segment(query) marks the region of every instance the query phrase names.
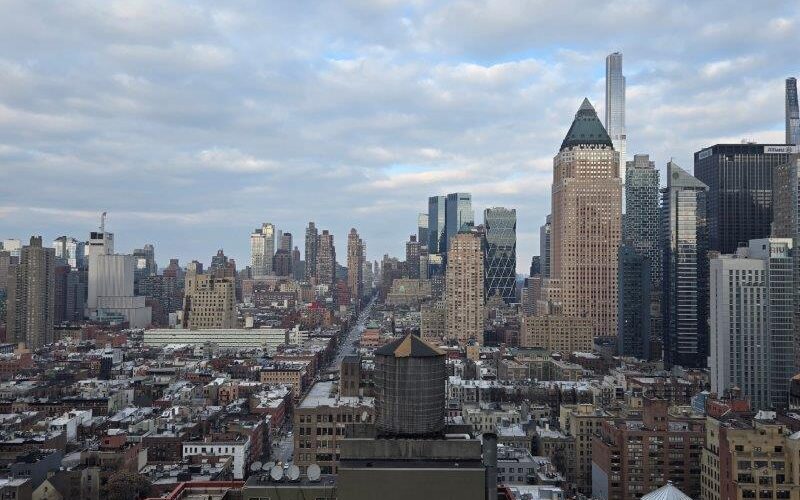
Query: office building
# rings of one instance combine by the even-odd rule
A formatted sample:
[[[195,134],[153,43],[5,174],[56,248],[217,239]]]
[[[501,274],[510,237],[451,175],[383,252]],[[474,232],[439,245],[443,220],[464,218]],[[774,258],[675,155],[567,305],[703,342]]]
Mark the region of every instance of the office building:
[[[584,318],[549,315],[524,315],[522,321],[519,342],[520,347],[533,348],[540,348],[559,353],[566,356],[574,352],[590,352],[594,351],[593,336],[593,325],[591,320]]]
[[[742,144],[718,144],[694,153],[694,173],[696,178],[708,187],[708,207],[709,249],[731,255],[741,245],[746,245],[749,240],[769,237],[773,215],[772,204],[772,186],[774,170],[789,160],[789,148],[784,145]]]
[[[55,305],[54,314],[54,322],[57,325],[67,322],[75,322],[83,319],[85,304],[86,284],[83,278],[84,274],[82,271],[74,269],[65,261],[56,258],[56,262],[54,268],[54,301]]]
[[[446,315],[447,309],[444,301],[438,300],[431,300],[420,305],[420,334],[421,338],[427,341],[437,343],[446,337]]]
[[[619,355],[648,360],[650,353],[651,323],[651,310],[650,306],[651,296],[651,276],[652,262],[649,257],[637,253],[633,246],[623,245],[619,252],[619,307],[617,346]]]
[[[30,244],[20,248],[19,263],[11,266],[7,291],[8,295],[7,306],[7,339],[14,343],[24,343],[28,349],[35,350],[53,342],[55,306],[55,252],[53,248],[43,248],[41,236],[30,238]]]
[[[484,209],[484,268],[485,276],[484,281],[486,298],[500,297],[507,305],[516,301],[516,210],[499,207]]]
[[[574,439],[575,447],[575,471],[574,482],[579,492],[589,496],[592,492],[593,470],[593,443],[595,439],[600,437],[600,432],[603,422],[612,418],[611,414],[599,406],[583,403],[585,404],[561,404],[559,410],[559,426],[562,432]]]
[[[365,257],[363,253],[363,242],[355,228],[351,228],[348,238],[347,255],[347,268],[348,272],[347,279],[347,283],[351,298],[356,305],[360,304],[360,300],[363,295],[364,280],[363,273],[363,265]]]
[[[551,256],[550,258],[551,245],[552,215],[548,214],[544,225],[540,226],[540,238],[539,242],[540,248],[540,258],[541,274],[543,278],[549,278],[550,276]]]
[[[531,263],[529,271],[529,276],[541,276],[542,272],[541,256],[532,256]]]
[[[786,78],[785,103],[786,137],[785,142],[790,145],[800,146],[800,108],[798,104],[797,81],[795,77]]]
[[[588,99],[584,99],[554,161],[554,170],[552,190],[552,219],[549,287],[556,288],[562,316],[589,318],[594,323],[594,336],[615,336],[617,332],[618,252],[621,236],[622,181],[619,176],[619,155],[614,149],[610,139]]]
[[[443,196],[431,196],[428,201],[428,250],[430,254],[442,254],[446,249],[445,239],[446,219],[446,198]]]
[[[622,246],[619,253],[619,304],[618,345],[620,354],[647,359],[651,337],[662,338],[661,305],[661,267],[662,263],[660,233],[659,173],[649,156],[636,154],[633,161],[627,162],[625,189],[625,216],[622,231]]]
[[[667,167],[667,186],[662,192],[662,248],[663,256],[662,313],[664,320],[664,361],[667,366],[678,365],[685,367],[705,367],[708,345],[708,330],[706,321],[708,310],[708,235],[706,199],[708,187],[673,162],[668,162]]]
[[[787,406],[790,380],[796,372],[794,362],[794,343],[795,331],[793,297],[795,292],[793,282],[793,251],[791,239],[770,238],[750,241],[748,247],[738,248],[736,255],[722,255],[710,261],[710,351],[708,364],[710,372],[712,393],[725,394],[735,388],[740,389],[755,409],[773,409]]]
[[[273,271],[276,276],[289,277],[292,275],[292,257],[290,252],[280,248],[273,257]]]
[[[600,424],[600,437],[593,439],[592,460],[592,498],[604,500],[635,500],[665,484],[669,481],[692,498],[701,498],[701,456],[705,433],[705,420],[703,416],[670,411],[667,400],[645,398],[641,418],[608,419]]]
[[[335,282],[336,262],[336,256],[333,235],[327,230],[323,230],[319,236],[316,251],[317,256],[316,273],[316,281],[318,284],[331,285]]]
[[[55,250],[55,258],[65,262],[73,269],[85,269],[86,265],[86,254],[85,243],[74,238],[66,236],[57,237],[53,242],[53,246]]]
[[[184,303],[182,314],[182,324],[185,329],[197,330],[208,329],[231,329],[236,328],[238,324],[236,311],[235,288],[234,278],[217,278],[213,275],[188,272],[185,279]]]
[[[427,213],[418,213],[418,225],[417,240],[421,246],[428,247],[429,235],[429,217]]]
[[[291,252],[293,248],[293,240],[292,233],[288,232],[282,232],[279,241],[279,249],[284,251]]]
[[[0,245],[0,248],[10,253],[11,256],[15,258],[19,258],[22,246],[21,240],[17,239],[4,239]]]
[[[316,278],[317,274],[316,270],[317,260],[317,251],[319,239],[319,234],[314,222],[309,222],[305,234],[305,248],[304,252],[305,264],[305,279],[309,281]]]
[[[605,107],[605,128],[612,141],[614,149],[619,155],[620,166],[624,166],[626,161],[627,143],[625,120],[626,81],[622,71],[623,54],[616,52],[606,56]]]
[[[251,271],[254,278],[267,276],[272,273],[272,261],[275,251],[275,229],[273,224],[264,222],[260,228],[256,228],[250,236],[251,264]]]
[[[449,243],[452,238],[462,230],[467,230],[474,225],[474,212],[472,208],[472,201],[470,193],[451,193],[446,196],[445,211],[445,215],[446,251],[449,251]]]
[[[406,267],[406,274],[409,279],[420,279],[420,243],[417,239],[417,235],[410,235],[409,239],[406,243],[406,259],[405,263]]]
[[[301,281],[305,279],[305,262],[301,258],[301,254],[299,248],[295,246],[292,253],[293,278],[298,281]]]
[[[484,314],[484,271],[481,238],[476,232],[459,232],[449,242],[445,292],[446,300],[446,336],[462,343],[473,340],[483,344]]]

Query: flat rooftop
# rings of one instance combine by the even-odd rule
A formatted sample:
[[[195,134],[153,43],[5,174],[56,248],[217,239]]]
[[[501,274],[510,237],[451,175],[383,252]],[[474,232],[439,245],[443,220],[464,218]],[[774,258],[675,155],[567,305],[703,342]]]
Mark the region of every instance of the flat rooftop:
[[[298,408],[313,408],[321,406],[338,407],[370,407],[374,406],[374,398],[370,397],[342,397],[338,396],[338,392],[333,391],[334,381],[322,381],[314,384],[307,395],[300,404]]]

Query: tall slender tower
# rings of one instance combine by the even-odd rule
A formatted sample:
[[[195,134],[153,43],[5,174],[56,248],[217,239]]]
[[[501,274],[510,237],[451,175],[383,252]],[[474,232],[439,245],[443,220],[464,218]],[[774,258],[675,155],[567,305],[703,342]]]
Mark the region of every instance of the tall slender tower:
[[[348,286],[353,303],[360,304],[360,299],[363,294],[363,244],[356,229],[352,227],[348,236],[347,257],[348,281]]]
[[[786,143],[793,145],[800,145],[800,109],[798,105],[797,82],[795,77],[786,78],[785,114],[786,126]]]
[[[485,286],[487,299],[493,296],[501,297],[506,303],[516,302],[516,210],[502,207],[486,208],[484,214],[485,243],[484,248]]]
[[[458,233],[449,240],[448,257],[448,265],[446,271],[446,316],[445,325],[447,337],[463,343],[472,339],[482,343],[483,339],[484,317],[484,276],[482,247],[481,236],[475,231],[463,231]]]
[[[253,277],[261,277],[269,275],[272,270],[272,261],[275,251],[275,229],[273,224],[269,223],[263,223],[261,227],[256,229],[250,236],[251,250],[251,266]]]
[[[305,280],[310,281],[316,277],[319,234],[314,222],[313,221],[308,223],[305,233]]]
[[[622,61],[623,57],[620,52],[614,52],[606,57],[606,83],[605,106],[605,127],[612,141],[615,150],[619,152],[620,167],[624,167],[626,163],[627,141],[625,123],[625,78],[622,72]]]
[[[667,366],[677,365],[694,368],[705,367],[708,348],[708,330],[706,321],[708,310],[708,243],[707,186],[674,163],[670,161],[667,165],[667,186],[662,192],[662,209],[663,285],[662,307],[664,322],[664,361]]]
[[[7,320],[8,338],[17,343],[25,343],[29,349],[37,349],[53,341],[55,305],[55,249],[42,247],[42,237],[31,237],[29,246],[23,246],[20,253],[19,264],[11,266],[8,289],[8,313]]]
[[[409,279],[420,279],[420,243],[417,239],[417,235],[410,235],[409,239],[406,243],[406,274]]]
[[[428,201],[428,240],[427,242],[429,254],[439,254],[445,250],[445,227],[446,223],[445,208],[446,201],[444,196],[431,196]]]
[[[619,154],[614,150],[612,142],[588,99],[584,99],[554,161],[550,269],[548,287],[557,288],[563,316],[588,318],[592,321],[594,336],[613,336],[617,335],[618,265],[618,250],[621,238],[621,212],[622,182],[619,176]]]
[[[470,193],[451,193],[446,196],[445,214],[446,220],[445,224],[446,228],[446,241],[447,248],[449,251],[449,240],[460,231],[467,229],[474,225],[474,212],[472,208],[472,199]]]
[[[317,263],[316,267],[317,275],[317,283],[322,284],[331,285],[335,282],[336,262],[336,256],[333,235],[327,230],[323,230],[319,237],[317,251]]]

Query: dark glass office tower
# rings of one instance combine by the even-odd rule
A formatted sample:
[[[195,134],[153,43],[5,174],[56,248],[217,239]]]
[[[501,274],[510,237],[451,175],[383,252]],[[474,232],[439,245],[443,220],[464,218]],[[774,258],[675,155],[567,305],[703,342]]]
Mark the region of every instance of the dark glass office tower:
[[[664,323],[664,358],[665,366],[679,365],[685,367],[701,368],[707,366],[708,340],[708,270],[707,186],[674,163],[670,161],[667,166],[667,186],[662,192],[662,212],[663,284],[662,307]]]
[[[516,210],[498,207],[485,209],[484,216],[485,243],[484,248],[484,282],[487,299],[494,296],[501,297],[508,304],[516,301]]]
[[[746,245],[750,240],[769,237],[772,218],[772,188],[773,172],[776,167],[787,162],[789,148],[783,145],[744,144],[718,144],[694,153],[694,172],[697,179],[708,186],[709,249],[732,255],[740,245]]]
[[[786,139],[786,144],[796,145],[800,145],[800,108],[798,104],[797,81],[795,77],[786,78],[785,105]]]
[[[447,195],[445,212],[446,220],[446,236],[447,242],[460,231],[465,230],[474,225],[474,212],[472,208],[470,193],[451,193]]]
[[[428,250],[429,254],[441,254],[445,249],[444,241],[446,217],[445,216],[445,208],[446,202],[444,196],[431,196],[428,201]]]
[[[617,341],[619,354],[623,356],[630,356],[642,359],[649,359],[650,353],[651,324],[650,293],[651,263],[649,258],[640,254],[631,246],[623,245],[620,249],[618,275],[619,291],[618,308],[619,312]]]

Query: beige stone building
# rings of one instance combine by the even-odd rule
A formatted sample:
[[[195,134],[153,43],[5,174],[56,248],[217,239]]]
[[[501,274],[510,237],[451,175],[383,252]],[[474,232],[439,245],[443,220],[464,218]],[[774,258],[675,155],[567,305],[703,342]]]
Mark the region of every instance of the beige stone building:
[[[421,302],[431,298],[432,294],[431,284],[430,280],[424,279],[397,278],[393,280],[392,285],[386,299],[387,305],[397,305],[418,307]]]
[[[621,233],[622,182],[619,173],[619,153],[614,151],[612,142],[589,101],[584,99],[554,161],[552,194],[551,271],[550,277],[559,289],[560,315],[589,318],[593,323],[595,336],[612,336],[617,334],[617,264]]]
[[[591,320],[584,318],[560,316],[523,316],[520,338],[520,347],[530,347],[541,348],[567,355],[573,352],[593,352],[593,324]]]
[[[9,266],[7,310],[7,338],[10,342],[23,343],[31,350],[40,348],[46,344],[53,342],[55,309],[55,277],[54,272],[55,250],[51,248],[43,248],[41,236],[30,238],[30,245],[22,247],[18,264]]]
[[[420,309],[420,335],[423,340],[437,342],[444,338],[446,334],[446,307],[444,301],[432,301],[423,304]]]
[[[574,405],[560,405],[559,422],[562,431],[569,435],[574,437],[576,462],[575,463],[575,482],[579,491],[587,495],[591,493],[592,489],[592,441],[600,435],[602,423],[613,418],[611,414],[601,408],[591,404],[578,404]]]
[[[351,299],[355,304],[359,304],[360,299],[363,294],[363,269],[364,257],[363,242],[355,228],[351,228],[348,238],[347,255],[347,267],[348,273],[347,278]]]
[[[463,343],[471,339],[483,343],[484,317],[484,271],[481,238],[476,232],[460,232],[451,238],[448,244],[445,297],[446,301],[446,336],[451,339],[455,339]]]
[[[190,329],[229,328],[236,328],[238,323],[235,306],[235,285],[234,278],[218,278],[212,275],[200,274],[189,272],[186,277],[186,281],[183,314],[183,321],[184,327]]]

